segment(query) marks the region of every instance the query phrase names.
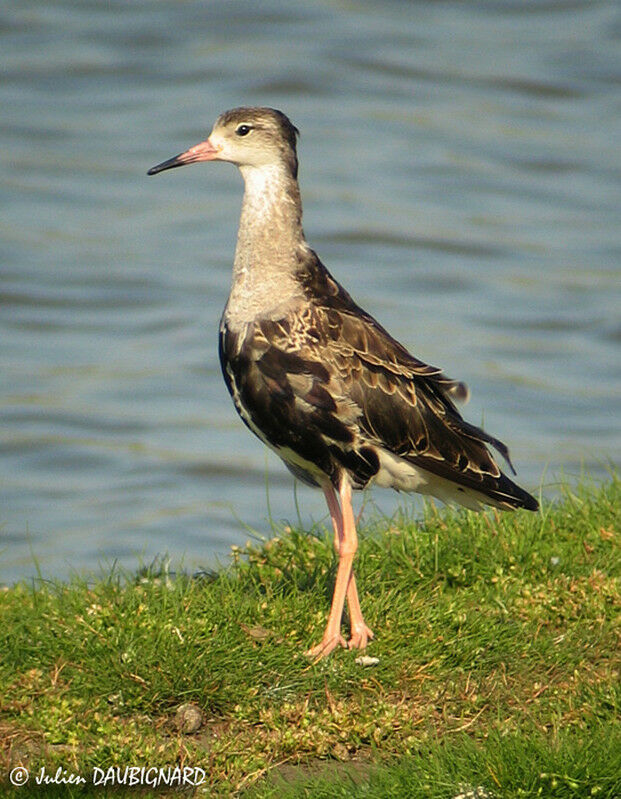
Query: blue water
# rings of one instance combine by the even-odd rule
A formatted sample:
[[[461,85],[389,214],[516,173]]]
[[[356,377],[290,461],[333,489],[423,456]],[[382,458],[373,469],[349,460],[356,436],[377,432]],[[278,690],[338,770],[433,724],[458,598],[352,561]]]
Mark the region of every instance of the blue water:
[[[115,561],[130,570],[164,552],[190,570],[225,559],[230,546],[247,540],[245,525],[268,535],[268,501],[274,520],[298,520],[292,478],[237,419],[217,364],[217,324],[227,295],[242,189],[241,178],[230,164],[204,165],[146,178],[147,168],[205,138],[219,112],[244,103],[282,108],[302,131],[299,151],[307,237],[337,278],[416,355],[469,383],[473,394],[465,415],[509,444],[521,484],[553,497],[558,479],[574,480],[584,470],[599,479],[619,456],[621,197],[621,15],[615,2],[275,2],[239,2],[6,0],[0,9],[0,153],[0,581],[105,569]],[[326,522],[322,495],[298,486],[297,499],[303,523]],[[369,499],[387,513],[404,499],[377,489]]]

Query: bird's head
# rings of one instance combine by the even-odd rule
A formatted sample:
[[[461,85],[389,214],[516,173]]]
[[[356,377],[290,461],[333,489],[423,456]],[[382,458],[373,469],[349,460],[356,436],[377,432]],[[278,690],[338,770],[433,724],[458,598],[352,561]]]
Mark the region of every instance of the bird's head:
[[[240,107],[223,113],[217,120],[209,137],[204,141],[190,148],[184,152],[150,169],[147,174],[152,175],[165,170],[202,161],[229,161],[240,167],[260,168],[278,164],[285,164],[295,178],[297,174],[296,138],[299,131],[283,113],[275,109],[259,107]]]

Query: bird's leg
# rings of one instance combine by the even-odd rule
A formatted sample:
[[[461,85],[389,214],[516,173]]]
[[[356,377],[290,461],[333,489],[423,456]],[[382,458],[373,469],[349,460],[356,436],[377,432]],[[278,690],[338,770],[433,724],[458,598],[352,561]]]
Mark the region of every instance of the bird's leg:
[[[357,591],[355,576],[352,568],[351,574],[347,590],[347,599],[351,630],[351,637],[348,643],[348,648],[365,648],[369,639],[374,638],[373,633],[366,625],[363,618]],[[341,541],[343,537],[343,514],[332,486],[329,484],[324,487],[324,492],[334,527],[334,545],[336,552],[340,553]]]
[[[339,558],[339,562],[331,609],[325,632],[321,643],[307,652],[310,657],[322,657],[328,655],[337,645],[346,646],[345,641],[340,633],[341,622],[345,597],[348,603],[352,636],[347,645],[351,648],[364,648],[373,634],[364,622],[360,608],[353,569],[353,561],[357,548],[357,538],[351,501],[351,486],[345,477],[341,484],[341,503],[346,510],[347,518],[341,508],[331,485],[324,486],[324,492],[332,520],[335,534],[334,543]]]
[[[339,561],[331,608],[326,628],[321,642],[306,652],[307,657],[319,659],[326,656],[339,645],[345,647],[346,643],[340,631],[343,609],[350,577],[352,572],[353,554],[347,555],[343,552],[342,523],[342,517],[341,510],[331,485],[324,486],[324,491],[335,531],[335,548],[339,556]]]
[[[358,596],[355,578],[352,567],[347,592],[347,598],[350,621],[351,636],[347,645],[351,649],[357,648],[362,649],[366,648],[368,641],[374,637],[373,633],[364,621]],[[342,529],[342,541],[353,541],[354,553],[357,549],[357,536],[352,501],[351,484],[343,479],[340,490]]]
[[[331,484],[328,484],[323,487],[324,495],[326,499],[334,529],[334,546],[337,556],[340,552],[340,545],[343,534],[342,524],[343,525],[341,509],[334,490]]]

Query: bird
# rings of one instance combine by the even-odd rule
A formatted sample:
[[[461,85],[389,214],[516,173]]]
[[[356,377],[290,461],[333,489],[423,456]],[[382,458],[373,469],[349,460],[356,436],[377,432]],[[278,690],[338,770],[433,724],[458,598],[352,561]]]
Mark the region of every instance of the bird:
[[[238,414],[249,429],[281,458],[297,479],[324,492],[334,531],[334,546],[338,561],[331,605],[322,640],[305,653],[317,661],[339,647],[363,650],[374,636],[363,617],[353,567],[358,541],[351,492],[374,485],[427,495],[475,510],[485,508],[538,510],[538,501],[502,471],[492,450],[497,451],[515,475],[506,445],[463,418],[456,405],[468,398],[468,387],[414,356],[352,298],[307,243],[302,224],[302,205],[298,180],[297,129],[282,111],[265,107],[238,107],[220,114],[207,139],[148,170],[149,175],[198,162],[217,161],[234,163],[242,173],[244,188],[230,293],[219,324],[219,354],[223,377]],[[346,601],[351,632],[347,641],[341,631]]]

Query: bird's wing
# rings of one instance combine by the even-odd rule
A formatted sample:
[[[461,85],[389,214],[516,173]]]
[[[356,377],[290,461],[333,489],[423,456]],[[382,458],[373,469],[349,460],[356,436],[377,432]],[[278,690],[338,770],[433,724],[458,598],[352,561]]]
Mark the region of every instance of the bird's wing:
[[[454,402],[468,400],[468,390],[465,384],[447,377],[441,370],[414,357],[369,314],[357,305],[348,293],[332,276],[313,252],[305,263],[303,284],[316,316],[324,320],[322,327],[325,351],[316,353],[340,376],[344,392],[359,410],[358,428],[364,437],[421,468],[459,484],[488,493],[511,497],[510,504],[531,504],[532,498],[504,475],[487,447],[496,448],[514,472],[507,447],[502,442],[464,420]]]

